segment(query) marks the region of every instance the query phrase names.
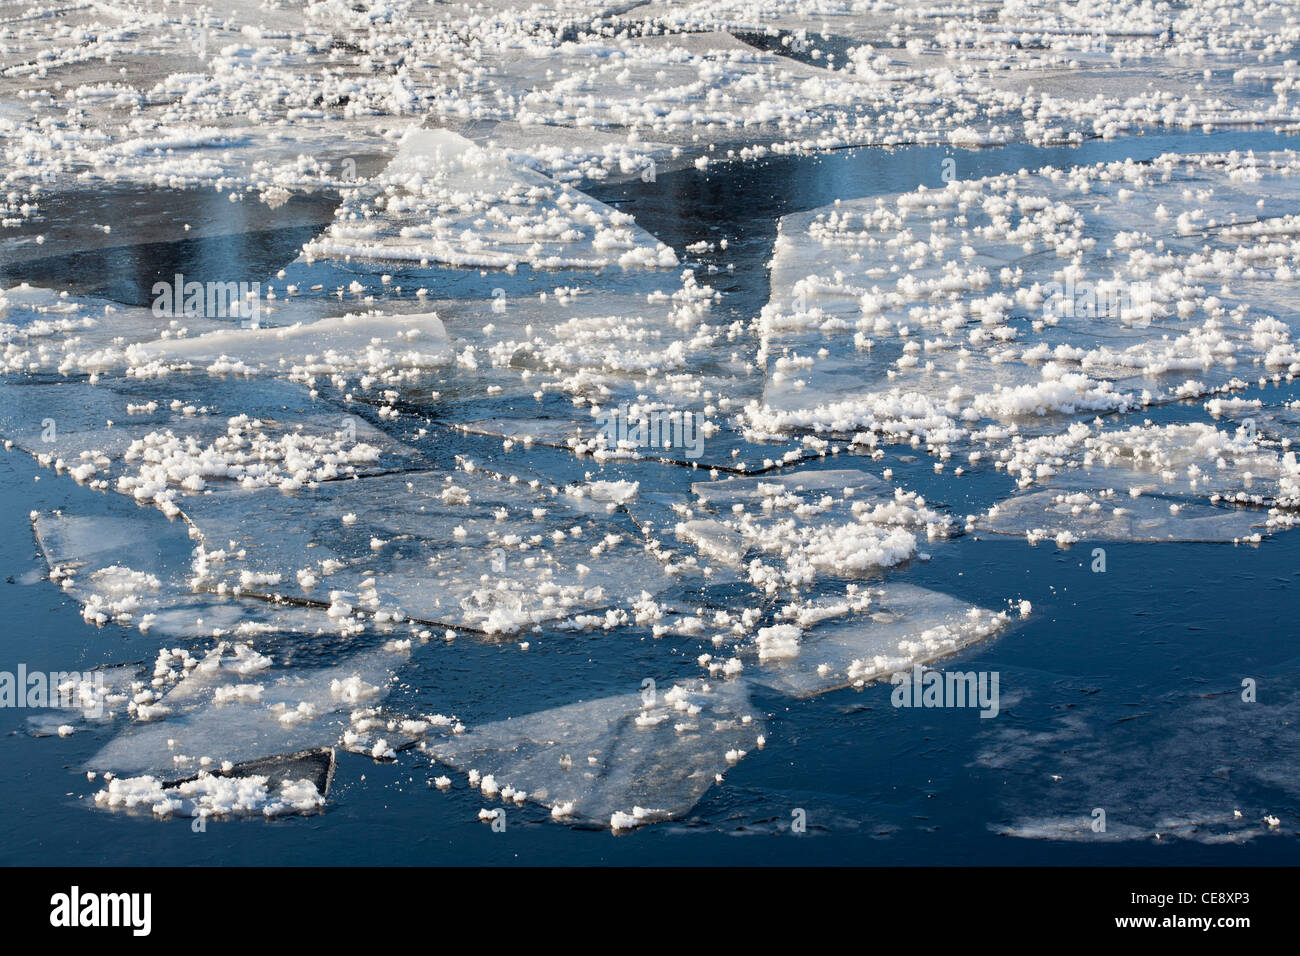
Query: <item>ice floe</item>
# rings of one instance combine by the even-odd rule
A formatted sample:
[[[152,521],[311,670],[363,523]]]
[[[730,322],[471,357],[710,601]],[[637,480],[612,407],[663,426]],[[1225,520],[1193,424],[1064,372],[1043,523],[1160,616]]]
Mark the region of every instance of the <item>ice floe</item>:
[[[677,684],[588,701],[474,727],[462,735],[426,742],[425,749],[435,758],[460,770],[488,796],[518,801],[531,800],[550,808],[555,819],[598,824],[618,831],[679,815],[690,809],[742,753],[755,748],[764,726],[751,709],[743,683]]]
[[[1185,397],[1194,379],[1194,395],[1239,386],[1243,376],[1272,378],[1298,368],[1291,328],[1281,319],[1296,301],[1291,279],[1295,254],[1288,230],[1237,212],[1266,205],[1291,190],[1294,155],[1229,154],[1024,172],[884,198],[847,201],[784,218],[772,267],[773,295],[758,324],[766,370],[765,395],[744,410],[748,426],[757,436],[807,430],[852,436],[860,430],[894,441],[916,437],[943,458],[958,445],[1011,426],[1033,432],[1067,417],[1127,411]]]
[[[1011,619],[1010,612],[993,612],[961,601],[954,597],[903,583],[891,582],[882,587],[850,589],[843,601],[788,605],[782,612],[787,622],[769,628],[766,643],[762,629],[757,636],[759,668],[745,670],[750,680],[796,696],[809,696],[840,688],[878,681],[916,665],[929,664],[1006,629]]]
[[[678,263],[672,250],[635,226],[633,218],[516,163],[498,151],[478,146],[451,131],[411,129],[401,138],[396,156],[379,176],[356,191],[356,197],[337,209],[335,225],[304,248],[306,258],[342,257],[443,262],[461,266],[513,267],[523,263],[545,268],[621,266],[628,267],[672,267]]]
[[[344,745],[367,753],[373,746],[373,736],[363,737],[352,728],[366,716],[358,710],[382,703],[396,671],[407,654],[384,647],[358,650],[327,667],[281,666],[247,645],[222,641],[185,671],[175,685],[161,691],[149,684],[131,699],[130,722],[89,761],[89,769],[119,776],[148,776],[164,781],[181,781],[205,770],[212,772],[253,761]]]

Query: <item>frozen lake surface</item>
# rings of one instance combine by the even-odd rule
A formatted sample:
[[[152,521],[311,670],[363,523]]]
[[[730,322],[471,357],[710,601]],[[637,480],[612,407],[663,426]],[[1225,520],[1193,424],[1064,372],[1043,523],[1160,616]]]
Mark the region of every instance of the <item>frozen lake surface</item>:
[[[1300,677],[1290,623],[1298,550],[1300,144],[1290,103],[1297,29],[1278,4],[1254,15],[1200,1],[1176,16],[1087,25],[1018,5],[946,23],[926,3],[895,14],[802,3],[590,10],[601,30],[496,3],[469,28],[442,4],[234,6],[225,20],[110,5],[0,20],[0,143],[10,168],[0,251],[0,514],[7,635],[0,671],[86,674],[63,708],[0,707],[5,863],[1295,862]],[[892,678],[925,666],[996,680],[993,706],[901,706]]]

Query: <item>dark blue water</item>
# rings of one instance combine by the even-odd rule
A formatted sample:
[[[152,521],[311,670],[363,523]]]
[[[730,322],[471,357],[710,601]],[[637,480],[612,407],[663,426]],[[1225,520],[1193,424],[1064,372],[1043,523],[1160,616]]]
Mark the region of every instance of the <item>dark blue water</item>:
[[[621,835],[556,825],[540,807],[511,810],[506,833],[495,833],[474,818],[485,801],[459,779],[447,795],[430,790],[427,782],[444,771],[411,754],[392,765],[342,753],[326,813],[308,818],[214,822],[197,834],[186,820],[163,821],[91,810],[86,797],[96,789],[76,769],[103,743],[93,732],[64,739],[31,737],[23,710],[0,709],[0,862],[9,863],[775,863],[1297,863],[1300,678],[1295,592],[1300,585],[1300,534],[1269,538],[1260,546],[1107,544],[1107,573],[1092,574],[1088,549],[963,536],[897,576],[990,607],[1005,598],[1032,600],[1035,614],[1024,624],[945,663],[949,669],[999,671],[1003,712],[991,721],[963,709],[907,710],[891,707],[888,686],[797,700],[758,690],[755,705],[768,715],[767,747],[744,758],[684,819]],[[941,185],[942,159],[952,155],[962,178],[1044,165],[1150,158],[1168,151],[1296,147],[1295,139],[1226,131],[1212,135],[1153,135],[1065,148],[855,150],[662,175],[656,183],[589,187],[677,249],[700,239],[729,238],[729,249],[703,257],[725,269],[708,278],[736,318],[752,317],[767,298],[766,262],[780,215],[847,198]],[[463,640],[418,649],[402,681],[469,722],[518,712],[519,702],[628,691],[653,665],[663,677],[697,674],[689,641],[656,642],[634,628],[613,636],[552,636],[521,656],[513,647]],[[0,579],[6,613],[0,668],[59,669],[154,659],[160,639],[113,625],[93,629],[44,575],[27,514],[34,509],[105,510],[106,498],[44,470],[16,451],[0,454]],[[60,260],[124,301],[183,262],[187,277],[221,276],[235,254],[250,273],[271,276],[285,264],[311,223],[297,220],[266,229],[261,240],[163,242],[110,251],[101,275],[94,260]],[[1006,836],[999,829],[1037,818],[1085,818],[1100,805],[1116,835],[1129,823],[1145,833],[1162,811],[1172,818],[1240,812],[1251,822],[1270,812],[1284,821],[1278,833],[1215,845],[1191,835],[1067,841]],[[896,481],[962,517],[1011,491],[1004,475],[934,475],[928,458],[895,448],[878,467],[893,467]],[[384,268],[409,291],[421,283],[448,295],[532,282],[609,288],[618,275],[520,272],[514,277],[463,270]],[[434,458],[460,449],[501,470],[539,469],[559,480],[580,477],[595,466],[546,449],[502,451],[499,442],[432,435]],[[609,467],[600,478],[634,473],[644,488],[680,489],[696,475],[672,467],[641,465],[635,472]],[[243,236],[242,208],[217,202],[209,215],[228,218],[226,236]],[[1156,421],[1198,417],[1199,403],[1145,412]],[[1257,681],[1259,702],[1246,705],[1237,696],[1244,677]],[[1290,386],[1257,393],[1271,403],[1297,398]],[[808,833],[788,832],[796,808],[806,812]],[[327,222],[330,199],[323,196],[314,214]]]

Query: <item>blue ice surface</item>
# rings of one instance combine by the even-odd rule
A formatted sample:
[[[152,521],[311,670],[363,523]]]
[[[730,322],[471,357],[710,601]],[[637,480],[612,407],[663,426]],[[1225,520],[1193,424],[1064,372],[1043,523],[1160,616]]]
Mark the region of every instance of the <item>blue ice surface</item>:
[[[541,807],[509,808],[506,833],[496,833],[475,818],[487,801],[459,778],[445,795],[427,785],[445,770],[413,755],[388,765],[341,753],[327,813],[300,818],[219,822],[196,834],[189,822],[89,811],[81,766],[105,740],[94,731],[55,741],[26,733],[27,711],[0,708],[0,863],[310,864],[763,863],[997,864],[1296,863],[1300,852],[1294,829],[1240,843],[1206,843],[1171,818],[1175,839],[1045,840],[1004,835],[1035,820],[1087,820],[1094,807],[1106,807],[1111,831],[1123,834],[1127,813],[1147,824],[1152,790],[1176,812],[1300,818],[1300,747],[1293,730],[1300,708],[1294,589],[1300,586],[1300,535],[1283,533],[1258,546],[1107,544],[1107,574],[1093,574],[1087,547],[1028,546],[1019,538],[961,538],[906,570],[904,580],[989,606],[1003,598],[1030,599],[1036,612],[1026,624],[945,662],[946,669],[999,671],[1003,701],[998,719],[982,721],[974,709],[895,709],[886,685],[796,700],[756,688],[754,704],[769,716],[767,747],[743,760],[682,819],[624,834],[555,824]],[[1051,164],[1059,166],[1183,151],[1296,148],[1295,138],[1225,130],[1214,134],[1151,135],[1065,147],[861,149],[661,175],[656,183],[587,187],[676,249],[700,239],[728,236],[729,248],[705,258],[736,269],[710,278],[736,317],[752,317],[768,296],[765,270],[779,216],[845,198],[941,185],[941,160],[955,155],[962,178]],[[662,680],[698,675],[688,656],[669,654],[690,642],[631,630],[539,641],[524,655],[514,645],[463,640],[421,648],[401,676],[404,692],[481,721],[636,688],[648,671]],[[24,661],[33,670],[152,660],[160,639],[112,624],[96,629],[83,621],[76,605],[46,580],[27,516],[32,509],[95,514],[108,500],[13,453],[0,455],[0,579],[6,615],[0,670]],[[503,451],[498,440],[435,433],[426,455],[468,454],[489,467],[544,470],[555,481],[634,474],[646,491],[680,489],[697,475],[667,467],[598,466],[549,449]],[[1004,475],[933,475],[929,460],[892,447],[880,467],[961,517],[1008,493]],[[394,283],[456,296],[563,284],[607,288],[617,277],[573,272],[518,275],[393,267]],[[206,255],[265,254],[267,276],[283,263],[278,245],[263,243],[253,251],[191,244],[185,272],[201,279]],[[1155,422],[1183,420],[1200,408],[1194,403],[1146,411]],[[1242,704],[1239,684],[1247,676],[1258,682],[1258,703]],[[1296,398],[1296,385],[1269,390],[1271,403]],[[796,810],[806,813],[807,833],[788,832]],[[151,260],[140,272],[168,272],[175,264]]]

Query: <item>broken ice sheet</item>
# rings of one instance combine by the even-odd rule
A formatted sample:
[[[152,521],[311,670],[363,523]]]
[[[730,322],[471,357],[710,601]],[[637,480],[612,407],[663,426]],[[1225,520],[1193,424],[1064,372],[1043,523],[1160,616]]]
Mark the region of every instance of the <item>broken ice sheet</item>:
[[[51,673],[48,702],[50,709],[27,718],[27,725],[33,736],[67,736],[80,730],[83,725],[97,725],[113,719],[115,715],[131,698],[133,686],[139,675],[138,666],[133,664],[99,666],[84,670]]]
[[[784,443],[784,448],[750,442],[731,428],[712,426],[705,413],[677,403],[640,403],[631,391],[624,400],[586,410],[565,408],[555,403],[523,417],[527,410],[510,410],[497,417],[456,423],[456,429],[466,434],[500,438],[504,452],[542,447],[566,450],[601,464],[644,462],[741,474],[760,473],[826,455],[825,442],[792,440]]]
[[[826,598],[785,607],[776,624],[759,631],[755,642],[758,662],[747,661],[744,675],[753,682],[802,698],[882,679],[916,665],[926,665],[994,635],[1008,626],[1011,617],[1005,612],[993,612],[942,593],[892,580],[882,587],[852,588],[841,598]]]
[[[743,157],[867,143],[1077,141],[1084,135],[1114,136],[1140,125],[1217,127],[1228,123],[1273,127],[1297,121],[1294,104],[1260,79],[1282,73],[1295,32],[1287,5],[1273,0],[1243,8],[1196,0],[1167,12],[1127,6],[1092,10],[1081,23],[1072,4],[998,6],[979,16],[952,17],[950,6],[934,0],[887,9],[742,3],[653,4],[624,9],[597,3],[523,6],[512,2],[482,4],[473,11],[473,36],[438,3],[372,9],[332,0],[292,10],[238,0],[222,8],[220,19],[146,0],[135,6],[58,7],[21,21],[0,52],[0,155],[8,174],[21,188],[66,180],[217,185],[238,200],[349,182],[366,172],[364,160],[391,149],[392,127],[415,116],[486,129],[536,166],[569,176],[637,175],[671,143],[676,166],[732,153]],[[778,27],[808,63],[760,52],[725,33]],[[1035,110],[1010,109],[1032,84]],[[55,83],[76,94],[77,110],[71,117]],[[163,14],[171,29],[153,28]],[[59,122],[57,140],[45,134]]]
[[[339,303],[319,298],[287,298],[274,307],[258,300],[258,316],[234,317],[238,301],[233,292],[217,291],[235,283],[208,283],[205,304],[197,308],[206,315],[124,306],[92,297],[77,297],[25,285],[0,290],[0,372],[50,372],[91,374],[115,371],[146,379],[200,366],[216,374],[275,374],[311,383],[315,376],[367,375],[391,384],[452,361],[445,330],[435,313],[386,314],[378,311],[344,313]]]
[[[175,318],[155,316],[151,309],[119,305],[103,298],[70,296],[62,292],[23,284],[0,291],[0,372],[18,373],[58,372],[62,374],[87,373],[128,368],[127,349],[135,343],[157,339],[162,335],[179,335],[185,330],[200,332],[228,327],[231,323],[194,316]]]
[[[333,747],[343,742],[353,725],[353,711],[382,704],[397,671],[409,657],[409,644],[391,644],[332,655],[335,662],[313,667],[284,667],[247,645],[221,641],[159,699],[151,692],[135,700],[134,719],[88,762],[88,769],[124,777],[150,776],[163,781],[173,781],[253,760]]]
[[[686,813],[728,767],[759,745],[764,725],[752,712],[744,682],[712,683],[692,682],[576,703],[528,715],[475,726],[462,735],[425,742],[424,749],[439,761],[468,774],[471,783],[489,797],[537,802],[551,809],[553,818],[624,829]]]
[[[257,780],[237,784],[207,779],[206,774],[251,778],[265,776],[263,769],[225,766],[340,745],[381,759],[426,733],[428,725],[405,722],[392,726],[377,716],[394,676],[409,655],[410,640],[388,640],[375,649],[343,635],[340,623],[319,609],[190,592],[187,535],[155,511],[136,509],[131,517],[39,515],[37,533],[56,580],[85,606],[84,617],[99,624],[110,618],[171,635],[255,638],[265,654],[249,644],[224,640],[199,661],[183,649],[163,649],[150,679],[118,668],[83,704],[85,720],[111,719],[125,708],[134,720],[91,761],[91,769],[132,777],[148,777],[105,790],[108,806],[131,805],[164,785],[200,773],[200,780],[186,786],[201,806],[219,806],[232,787],[257,790]],[[305,796],[274,813],[315,808]],[[73,727],[81,721],[70,713],[64,719]]]
[[[432,302],[454,340],[455,363],[399,390],[405,405],[470,433],[500,437],[509,449],[522,442],[566,448],[599,461],[641,458],[739,470],[756,470],[784,457],[817,454],[822,449],[793,447],[787,451],[745,443],[731,424],[746,398],[758,396],[762,381],[753,367],[751,346],[734,341],[727,324],[715,320],[712,308],[718,294],[688,271],[667,281],[659,275],[595,292],[585,288],[559,287],[535,295]],[[625,292],[630,284],[646,291]]]
[[[749,547],[742,534],[716,520],[705,518],[678,522],[673,528],[676,538],[697,549],[703,560],[717,562],[726,567],[739,568]]]
[[[821,71],[757,51],[722,30],[704,29],[632,37],[586,37],[581,44],[566,43],[557,49],[533,48],[528,56],[502,57],[501,72],[530,91],[521,101],[520,119],[529,125],[544,122],[564,128],[639,129],[654,141],[689,144],[693,127],[709,128],[717,143],[768,140],[778,132],[769,121],[807,115],[802,107],[775,108],[773,100],[783,100]],[[823,90],[809,83],[808,94],[817,98]],[[666,15],[675,18],[680,12],[674,9]]]
[[[107,778],[105,788],[94,795],[94,805],[111,809],[147,809],[160,817],[176,814],[201,818],[258,815],[266,817],[312,813],[323,807],[332,781],[335,757],[332,748],[258,759],[224,767],[218,772],[203,770],[191,777],[167,783],[151,775]]]
[[[56,188],[74,175],[80,182],[131,181],[153,185],[216,185],[234,197],[249,188],[255,195],[275,186],[312,187],[327,181],[326,169],[343,157],[361,158],[385,147],[384,124],[369,110],[345,110],[349,98],[389,97],[393,78],[352,70],[317,84],[336,57],[333,16],[316,17],[316,6],[293,11],[273,10],[242,0],[231,0],[218,20],[194,11],[177,10],[166,31],[148,30],[161,9],[151,2],[130,10],[121,5],[59,10],[33,21],[43,28],[25,32],[22,44],[6,46],[4,89],[24,103],[2,143],[23,176]],[[61,145],[28,139],[24,132],[61,107],[46,73],[76,92],[83,123]]]
[[[1179,542],[1219,542],[1258,541],[1260,535],[1271,531],[1268,513],[1253,509],[1217,507],[1176,497],[1145,495],[1136,498],[1104,492],[1044,490],[1002,501],[977,520],[974,527],[1000,534],[1024,536],[1032,543],[1047,539],[1064,546],[1078,541]]]
[[[1205,422],[1154,424],[1149,422],[1120,429],[1106,429],[1097,422],[1093,428],[1079,422],[1059,434],[1026,440],[1013,436],[1011,452],[1005,456],[1006,469],[1023,489],[1036,484],[1056,485],[1075,489],[1115,488],[1132,494],[1155,493],[1205,497],[1214,502],[1226,500],[1259,506],[1276,505],[1293,506],[1300,494],[1300,470],[1291,451],[1279,453],[1261,435],[1243,428],[1230,431]]]
[[[410,466],[419,460],[414,450],[393,440],[356,414],[310,397],[304,387],[267,381],[230,383],[198,373],[151,381],[124,381],[0,384],[0,437],[13,441],[48,466],[98,488],[109,488],[140,501],[153,501],[168,511],[173,498],[229,483],[249,487],[272,485],[289,490],[308,484]],[[222,411],[238,408],[241,415]]]
[[[802,587],[820,579],[875,573],[920,555],[920,534],[927,540],[943,539],[953,533],[951,518],[929,507],[921,495],[895,488],[871,473],[847,469],[806,470],[768,477],[730,478],[691,485],[705,513],[690,508],[678,509],[683,519],[675,529],[680,538],[701,548],[702,553],[729,564],[751,551],[758,556],[744,566],[751,584],[771,595],[783,587]]]
[[[639,228],[629,216],[515,162],[501,150],[478,146],[454,132],[412,126],[402,137],[397,154],[383,172],[353,192],[336,213],[336,221],[323,235],[304,246],[305,259],[352,257],[385,260],[439,261],[461,266],[506,268],[525,263],[541,268],[600,267],[616,263],[625,267],[670,267],[678,264],[673,251]]]
[[[385,620],[411,620],[507,635],[539,623],[569,618],[581,625],[626,623],[628,610],[646,590],[652,594],[677,582],[648,549],[637,529],[610,501],[578,496],[557,488],[491,476],[468,467],[455,473],[423,472],[326,483],[304,496],[239,491],[187,498],[185,514],[198,530],[205,548],[199,571],[203,588],[240,593],[281,594],[329,608],[329,613],[344,620],[358,610]]]
[[[33,520],[35,534],[50,571],[50,579],[80,604],[86,622],[103,626],[110,621],[176,637],[251,636],[273,633],[315,634],[340,632],[343,628],[322,609],[271,603],[255,599],[240,600],[231,594],[220,595],[192,589],[194,543],[182,522],[168,520],[160,513],[110,499],[108,514],[37,513]]]
[[[741,376],[747,367],[735,358],[735,346],[727,342],[725,326],[710,322],[717,293],[687,270],[679,276],[656,274],[633,283],[617,282],[609,289],[558,287],[530,296],[497,295],[478,300],[456,300],[435,303],[451,331],[470,348],[476,365],[458,362],[463,369],[482,365],[524,374],[532,389],[548,387],[600,399],[600,387],[637,383],[670,399],[673,389],[689,391],[706,389],[708,376]],[[703,386],[694,381],[701,374],[707,379]]]
[[[493,417],[457,421],[466,413],[482,415],[484,405],[440,406],[432,411],[464,433],[500,438],[505,451],[536,446],[564,449],[599,463],[642,461],[743,473],[761,471],[824,453],[823,443],[815,446],[787,440],[784,448],[758,445],[744,439],[730,424],[734,395],[745,390],[744,380],[699,374],[691,370],[637,377],[610,374],[596,366],[578,369],[561,379],[525,371],[532,393],[503,401]],[[568,401],[557,400],[561,393]]]
[[[752,478],[730,477],[717,480],[693,482],[691,491],[703,504],[727,512],[739,504],[752,504],[767,510],[780,507],[790,507],[827,494],[847,500],[859,494],[871,497],[892,494],[894,488],[877,475],[857,469],[812,469]]]
[[[1150,424],[1108,430],[1077,424],[1056,436],[1014,441],[1006,466],[1023,489],[1037,485],[1045,489],[998,503],[972,525],[997,533],[1026,535],[1032,543],[1048,537],[1063,545],[1079,540],[1157,541],[1258,541],[1261,534],[1294,526],[1295,504],[1300,494],[1300,473],[1293,451],[1281,455],[1244,430],[1228,431],[1203,422],[1158,425]]]
[[[946,142],[968,145],[1025,137],[1038,142],[1074,141],[1103,129],[1110,136],[1137,124],[1209,121],[1259,123],[1295,115],[1289,102],[1270,102],[1266,91],[1233,89],[1225,70],[1242,62],[1243,52],[1226,37],[1255,32],[1255,19],[1228,32],[1198,2],[1172,20],[1137,16],[1129,8],[1092,15],[1083,23],[1071,23],[1072,7],[1049,4],[1045,9],[995,6],[984,16],[952,17],[950,8],[935,2],[869,10],[863,5],[771,5],[711,3],[641,5],[613,17],[613,28],[552,47],[534,40],[487,54],[502,84],[527,90],[514,114],[531,125],[545,123],[564,128],[624,129],[689,148],[706,127],[715,154],[732,145],[740,156],[867,143]],[[1054,92],[1031,117],[1020,118],[1004,108],[1009,96],[1018,102],[1041,82]],[[730,34],[776,33],[781,28],[780,58],[744,45]],[[1180,58],[1192,53],[1220,66],[1215,78],[1192,84]],[[1180,95],[1134,94],[1134,77],[1153,73]],[[1282,36],[1288,31],[1285,6],[1273,4],[1264,16]]]
[[[435,313],[389,314],[370,312],[319,317],[313,320],[275,326],[227,327],[181,338],[175,337],[142,342],[126,350],[134,366],[152,369],[196,365],[221,374],[251,374],[259,370],[276,373],[308,383],[315,377],[351,373],[378,377],[393,384],[426,368],[448,364],[452,359],[445,328]],[[278,317],[282,320],[292,317],[292,312]]]
[[[191,544],[158,514],[145,512],[130,516],[80,516],[44,513],[34,514],[34,532],[50,570],[50,579],[83,604],[83,614],[88,622],[103,624],[112,619],[125,624],[143,617],[148,628],[150,614],[182,604],[186,591],[175,569],[187,569]]]
[[[1014,421],[1022,431],[1055,428],[1054,416],[1129,409],[1185,396],[1195,375],[1196,394],[1230,386],[1255,370],[1273,374],[1300,366],[1287,316],[1294,313],[1294,228],[1267,217],[1256,223],[1256,208],[1294,201],[1296,154],[1164,156],[1151,163],[1119,162],[1000,176],[886,197],[848,201],[783,218],[772,267],[772,298],[755,327],[763,337],[767,380],[763,402],[746,406],[746,421],[756,436],[810,429],[847,433],[866,428],[895,438],[916,435],[941,454],[980,421]]]
[[[1215,418],[1226,416],[1237,422],[1239,428],[1249,428],[1252,421],[1262,438],[1280,440],[1282,447],[1289,449],[1300,443],[1300,401],[1294,401],[1281,405],[1264,405],[1260,400],[1243,400],[1235,404],[1227,402],[1216,405],[1212,401],[1206,405]]]

